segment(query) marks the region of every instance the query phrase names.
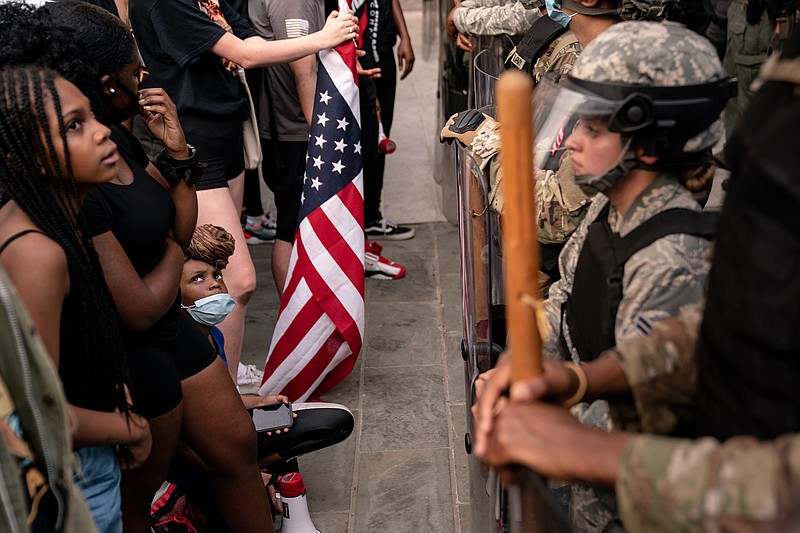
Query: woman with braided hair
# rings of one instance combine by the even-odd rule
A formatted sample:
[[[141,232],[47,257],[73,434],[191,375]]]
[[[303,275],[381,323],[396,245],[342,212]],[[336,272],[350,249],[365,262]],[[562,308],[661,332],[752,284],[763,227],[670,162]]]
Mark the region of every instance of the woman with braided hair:
[[[0,210],[0,264],[7,272],[58,371],[75,421],[73,439],[84,474],[78,479],[100,531],[121,532],[119,493],[120,469],[112,444],[126,446],[126,466],[137,467],[147,459],[151,443],[147,420],[131,412],[127,388],[127,372],[117,316],[78,207],[87,190],[112,178],[119,158],[109,130],[93,117],[87,100],[75,86],[47,69],[24,67],[0,69],[0,154],[0,183],[8,199]]]

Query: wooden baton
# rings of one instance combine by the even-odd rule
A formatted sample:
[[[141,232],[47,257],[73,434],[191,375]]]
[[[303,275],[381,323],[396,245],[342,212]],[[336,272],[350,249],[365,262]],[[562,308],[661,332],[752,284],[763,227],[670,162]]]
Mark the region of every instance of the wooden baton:
[[[538,275],[540,259],[533,170],[533,145],[532,102],[533,84],[530,76],[519,71],[511,70],[501,74],[496,86],[498,120],[501,126],[500,138],[501,142],[500,158],[504,174],[502,182],[504,189],[504,209],[502,213],[502,224],[506,294],[506,316],[509,344],[512,360],[512,383],[542,375],[541,353],[541,338],[536,319],[537,309],[529,302],[539,302]]]

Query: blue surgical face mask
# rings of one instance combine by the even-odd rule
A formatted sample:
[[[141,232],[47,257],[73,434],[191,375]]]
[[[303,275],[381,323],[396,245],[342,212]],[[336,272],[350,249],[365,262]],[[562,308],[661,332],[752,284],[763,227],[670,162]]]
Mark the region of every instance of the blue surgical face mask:
[[[209,326],[213,326],[221,323],[234,308],[236,304],[235,300],[227,293],[220,293],[197,300],[193,306],[182,306],[196,322]]]
[[[561,10],[561,2],[558,0],[545,0],[546,7],[549,17],[566,28],[574,15],[569,15]]]

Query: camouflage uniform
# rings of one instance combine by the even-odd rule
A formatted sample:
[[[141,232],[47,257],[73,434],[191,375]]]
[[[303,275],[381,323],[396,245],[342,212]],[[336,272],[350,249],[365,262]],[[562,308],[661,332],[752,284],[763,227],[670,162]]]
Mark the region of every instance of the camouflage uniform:
[[[727,45],[723,66],[728,74],[737,78],[739,82],[737,97],[729,100],[725,115],[725,123],[726,133],[729,138],[753,94],[751,85],[758,75],[759,69],[767,58],[767,53],[775,28],[775,24],[771,22],[766,9],[764,9],[758,22],[754,24],[748,24],[746,15],[747,7],[747,0],[731,0],[728,10]]]
[[[656,322],[678,315],[682,307],[699,302],[706,287],[709,267],[705,260],[710,244],[702,238],[681,234],[675,234],[662,238],[633,255],[626,264],[622,283],[623,293],[615,324],[615,337],[617,344],[650,333]],[[551,287],[545,310],[551,332],[542,349],[546,354],[563,359],[580,360],[578,354],[561,353],[559,338],[561,334],[561,307],[571,293],[576,265],[589,228],[608,202],[606,195],[597,195],[584,220],[567,243],[559,259],[560,280]],[[612,205],[608,217],[611,230],[624,236],[653,216],[668,209],[677,208],[700,210],[699,206],[690,193],[678,183],[677,176],[662,173],[635,201],[624,216],[620,216]]]
[[[535,20],[542,16],[541,12],[538,7],[539,2],[531,0],[514,1],[508,0],[464,0],[461,7],[455,9],[453,15],[453,22],[460,33],[478,35],[519,35],[525,33],[531,26]]]
[[[751,437],[735,437],[722,444],[710,437],[694,441],[651,436],[636,436],[625,448],[617,471],[616,492],[621,515],[628,531],[675,531],[690,532],[713,531],[797,531],[797,516],[788,524],[783,517],[795,507],[800,481],[800,434],[789,434],[772,441],[760,442]]]

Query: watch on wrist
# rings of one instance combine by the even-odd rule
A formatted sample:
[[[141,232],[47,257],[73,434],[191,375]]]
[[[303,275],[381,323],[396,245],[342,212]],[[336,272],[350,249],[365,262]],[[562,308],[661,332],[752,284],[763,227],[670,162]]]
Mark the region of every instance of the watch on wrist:
[[[189,157],[185,159],[176,159],[169,155],[165,147],[157,156],[155,164],[156,166],[170,186],[174,186],[181,179],[185,180],[187,184],[192,185],[198,182],[202,175],[205,164],[199,162],[196,149],[192,144],[186,144],[189,151]]]

